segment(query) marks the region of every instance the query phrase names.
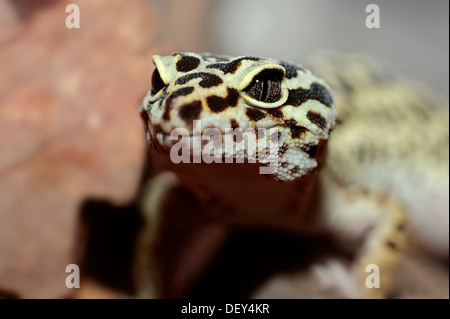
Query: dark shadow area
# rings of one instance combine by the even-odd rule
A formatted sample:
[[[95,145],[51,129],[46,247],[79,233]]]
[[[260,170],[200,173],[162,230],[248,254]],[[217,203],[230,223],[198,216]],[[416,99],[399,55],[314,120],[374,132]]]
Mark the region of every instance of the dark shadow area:
[[[135,288],[133,280],[133,263],[137,236],[143,221],[136,204],[132,204],[124,206],[115,206],[106,201],[91,199],[87,199],[82,205],[80,211],[80,236],[82,240],[80,244],[81,256],[80,268],[82,273],[82,277],[89,276],[110,287],[115,288],[129,294],[133,294]]]
[[[55,0],[8,0],[15,9],[21,19],[22,20],[26,20],[29,18],[38,11],[44,9],[49,6],[56,2]]]
[[[6,290],[0,290],[0,299],[18,299],[21,297],[14,292]]]
[[[328,239],[304,237],[263,230],[243,230],[236,231],[230,237],[209,268],[191,289],[189,296],[195,298],[248,298],[265,280],[278,273],[283,271],[298,270],[311,264],[314,260],[318,259],[328,252],[336,252],[336,248]]]

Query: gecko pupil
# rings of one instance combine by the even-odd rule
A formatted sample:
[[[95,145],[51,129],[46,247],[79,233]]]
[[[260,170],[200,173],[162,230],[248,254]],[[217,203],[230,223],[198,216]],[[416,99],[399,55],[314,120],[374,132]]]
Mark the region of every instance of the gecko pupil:
[[[151,84],[151,90],[154,95],[166,86],[162,79],[158,70],[156,68],[152,75]]]
[[[281,95],[281,81],[283,76],[283,72],[279,70],[264,70],[255,77],[252,82],[244,91],[251,97],[257,100],[267,103],[271,103],[275,102],[280,99]]]

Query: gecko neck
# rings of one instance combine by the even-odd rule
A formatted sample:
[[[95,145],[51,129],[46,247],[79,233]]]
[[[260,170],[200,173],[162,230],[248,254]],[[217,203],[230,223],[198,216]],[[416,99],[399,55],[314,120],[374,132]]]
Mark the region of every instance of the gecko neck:
[[[192,191],[199,201],[206,207],[208,211],[220,220],[233,225],[259,227],[279,228],[295,231],[301,227],[303,217],[313,195],[318,175],[318,168],[303,178],[288,182],[279,182],[267,175],[259,174],[259,165],[255,163],[213,163],[209,164],[201,163],[184,163],[174,164],[169,159],[169,154],[162,156],[160,149],[159,154],[153,163],[155,167],[176,172],[181,182]]]

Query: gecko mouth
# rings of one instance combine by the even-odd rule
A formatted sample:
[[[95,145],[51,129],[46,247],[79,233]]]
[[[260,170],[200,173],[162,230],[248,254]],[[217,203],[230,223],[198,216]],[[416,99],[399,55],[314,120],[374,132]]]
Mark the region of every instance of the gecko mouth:
[[[247,162],[260,164],[260,170],[266,171],[260,174],[271,174],[276,180],[285,181],[293,180],[308,174],[318,166],[316,155],[321,139],[305,127],[290,125],[277,125],[267,128],[259,128],[242,130],[238,128],[229,128],[222,131],[217,128],[210,127],[201,129],[196,127],[195,122],[193,129],[179,128],[172,129],[170,135],[155,127],[148,133],[150,142],[157,152],[169,153],[170,159],[174,164],[185,163],[193,163],[195,158],[199,158],[200,162],[211,163],[240,163]]]
[[[203,144],[209,143],[211,139],[221,138],[223,142],[231,137],[233,141],[238,143],[248,137],[253,137],[258,140],[268,139],[274,143],[279,142],[283,142],[289,139],[311,145],[315,140],[318,144],[319,139],[314,132],[303,126],[277,124],[267,127],[250,127],[245,129],[228,127],[230,128],[220,129],[216,127],[199,128],[200,124],[196,127],[195,120],[191,130],[183,127],[172,129],[170,133],[163,131],[159,125],[152,127],[149,124],[148,131],[151,139],[151,143],[157,142],[162,148],[169,148],[178,142],[180,138],[193,139],[200,138]]]

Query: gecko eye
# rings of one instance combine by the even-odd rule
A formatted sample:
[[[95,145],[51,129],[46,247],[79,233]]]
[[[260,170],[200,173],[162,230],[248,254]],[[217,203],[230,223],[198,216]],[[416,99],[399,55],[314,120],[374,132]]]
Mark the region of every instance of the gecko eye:
[[[250,84],[244,91],[252,98],[262,102],[269,103],[273,103],[277,101],[281,98],[281,81],[283,77],[284,73],[280,70],[276,69],[269,69],[261,72],[256,76]]]
[[[157,68],[156,68],[153,73],[152,75],[151,84],[151,91],[154,95],[155,94],[165,87],[166,85],[163,81]]]

